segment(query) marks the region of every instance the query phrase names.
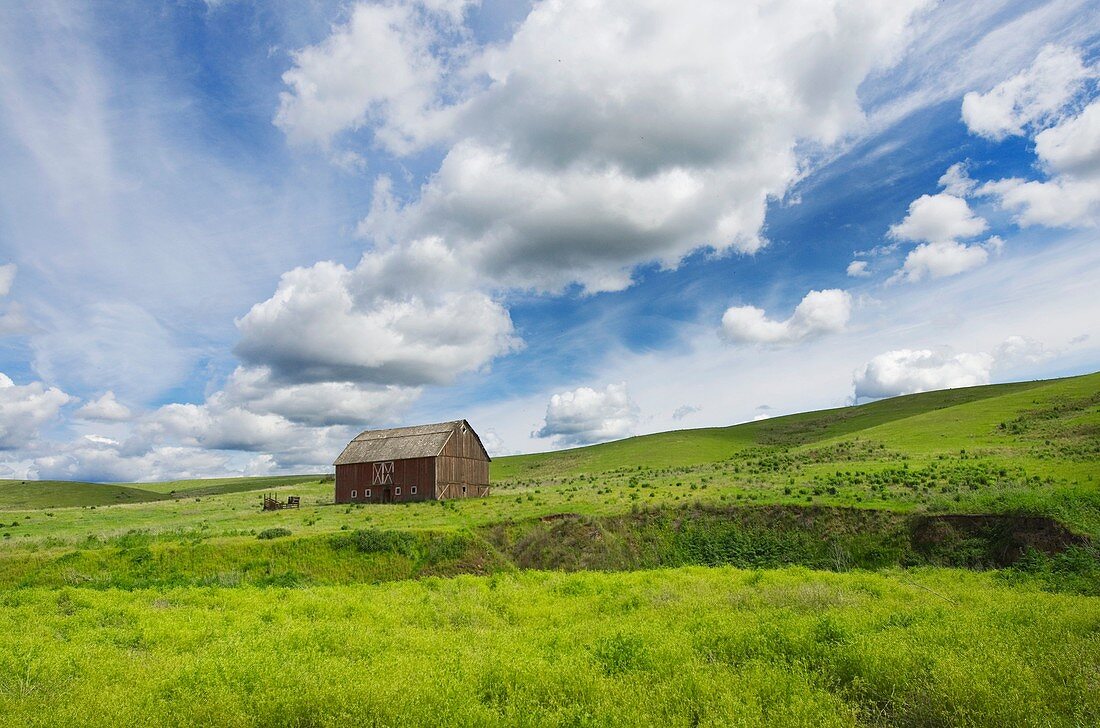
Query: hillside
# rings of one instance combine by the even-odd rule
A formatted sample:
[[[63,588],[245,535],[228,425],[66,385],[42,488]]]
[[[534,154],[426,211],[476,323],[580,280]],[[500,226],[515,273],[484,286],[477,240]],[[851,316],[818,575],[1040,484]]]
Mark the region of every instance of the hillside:
[[[940,513],[1030,513],[1055,517],[1081,533],[1100,535],[1100,373],[1058,380],[978,387],[905,396],[858,406],[794,415],[728,427],[668,432],[560,452],[497,458],[492,465],[493,493],[489,498],[441,504],[431,502],[389,507],[332,507],[332,481],[315,475],[180,481],[150,484],[6,483],[0,491],[0,507],[13,515],[3,540],[28,543],[40,538],[69,541],[116,536],[130,531],[226,538],[280,523],[299,534],[328,533],[344,528],[463,529],[563,512],[603,517],[641,508],[677,507],[692,503],[717,506],[816,505]],[[273,489],[303,497],[303,509],[289,513],[262,513],[258,508],[261,491]],[[125,507],[89,508],[127,502]]]
[[[119,484],[104,484],[73,481],[36,481],[0,480],[0,510],[11,509],[31,509],[100,506],[165,500],[169,496],[138,487]]]
[[[663,433],[561,452],[501,458],[493,463],[493,493],[487,498],[392,505],[334,505],[332,477],[314,475],[122,484],[5,482],[0,497],[0,725],[250,724],[677,725],[1093,725],[1100,717],[1095,687],[1100,587],[1100,374],[1066,379],[936,392],[728,427]],[[259,500],[268,491],[302,496],[301,510],[263,512]],[[391,679],[393,675],[432,675],[429,681]]]
[[[1011,419],[1032,408],[1067,403],[1077,405],[1089,422],[1100,423],[1096,402],[1084,401],[1100,392],[1100,373],[1065,379],[979,386],[894,397],[861,405],[784,416],[726,427],[671,431],[556,452],[495,458],[492,477],[499,480],[610,470],[623,467],[680,467],[718,462],[752,447],[798,447],[831,440],[853,439],[864,434],[926,452],[957,450],[974,444],[977,438],[999,434],[990,429],[1002,420]],[[932,434],[927,427],[951,422],[950,429]],[[1022,439],[1011,442],[999,437],[997,445],[1020,444]]]
[[[209,496],[272,489],[322,479],[321,475],[296,475],[290,476],[237,477],[140,483],[95,483],[75,481],[46,481],[0,480],[0,510],[18,510],[75,507],[99,507],[130,503],[154,502],[181,498]]]

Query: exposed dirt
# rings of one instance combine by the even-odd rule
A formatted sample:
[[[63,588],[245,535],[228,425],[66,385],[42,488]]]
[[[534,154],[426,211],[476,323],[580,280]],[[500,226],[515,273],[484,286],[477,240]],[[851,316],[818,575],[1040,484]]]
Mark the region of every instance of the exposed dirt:
[[[911,538],[914,548],[925,554],[943,553],[948,550],[957,551],[978,544],[984,544],[986,557],[999,566],[1011,565],[1020,559],[1029,547],[1053,555],[1073,546],[1087,546],[1090,542],[1087,537],[1073,533],[1055,519],[1039,516],[978,514],[949,514],[914,518]]]
[[[797,563],[816,568],[875,568],[927,564],[973,568],[996,568],[1016,563],[1030,548],[1053,555],[1075,546],[1089,546],[1089,538],[1075,534],[1050,517],[1022,515],[915,515],[882,510],[817,506],[720,507],[695,505],[672,509],[647,509],[615,516],[591,517],[570,513],[555,514],[520,522],[497,524],[481,531],[487,542],[519,568],[574,570],[623,570],[692,564],[730,564],[745,567],[766,567]]]

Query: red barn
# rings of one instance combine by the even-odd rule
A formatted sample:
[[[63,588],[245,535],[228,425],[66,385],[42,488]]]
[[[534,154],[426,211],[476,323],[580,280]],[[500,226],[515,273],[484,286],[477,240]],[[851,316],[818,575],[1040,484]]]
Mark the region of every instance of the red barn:
[[[446,423],[379,430],[366,430],[352,440],[336,460],[335,499],[336,503],[387,503],[480,496],[488,495],[490,458],[479,437],[465,419]]]

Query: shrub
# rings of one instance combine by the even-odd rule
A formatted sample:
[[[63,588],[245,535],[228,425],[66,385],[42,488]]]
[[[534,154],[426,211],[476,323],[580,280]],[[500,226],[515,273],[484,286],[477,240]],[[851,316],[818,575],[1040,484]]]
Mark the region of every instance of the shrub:
[[[276,527],[274,528],[269,528],[262,531],[257,534],[258,539],[268,540],[283,537],[290,536],[292,532],[289,529],[281,527]]]

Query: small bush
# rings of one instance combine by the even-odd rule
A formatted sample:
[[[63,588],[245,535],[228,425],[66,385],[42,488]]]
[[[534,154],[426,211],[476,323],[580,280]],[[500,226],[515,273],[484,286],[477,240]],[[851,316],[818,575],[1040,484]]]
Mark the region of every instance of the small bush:
[[[267,540],[289,536],[293,533],[289,529],[281,527],[277,527],[275,528],[269,528],[262,531],[257,534],[257,539]]]

